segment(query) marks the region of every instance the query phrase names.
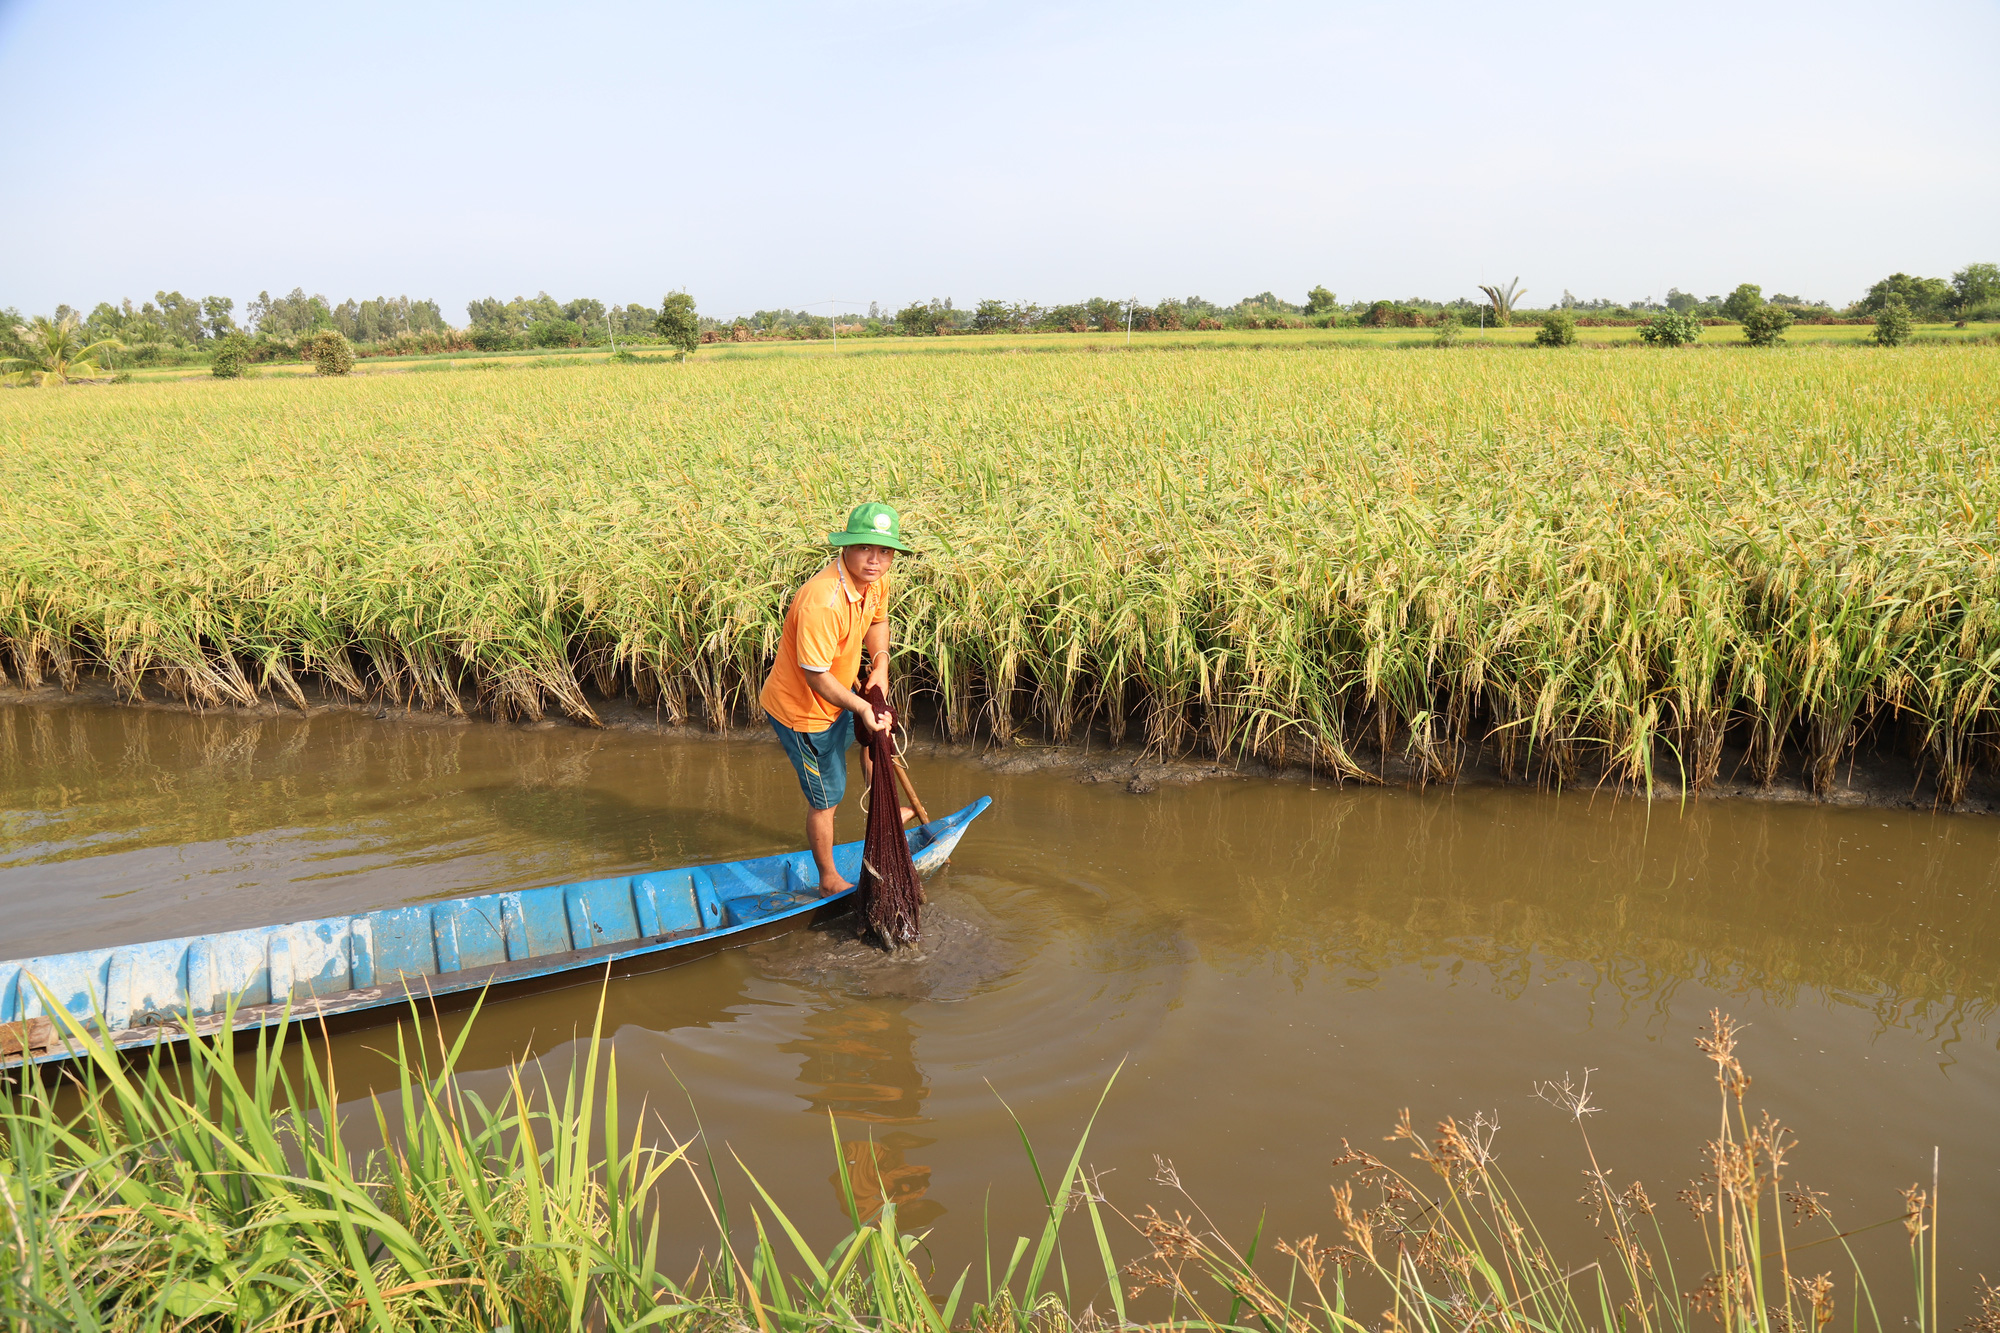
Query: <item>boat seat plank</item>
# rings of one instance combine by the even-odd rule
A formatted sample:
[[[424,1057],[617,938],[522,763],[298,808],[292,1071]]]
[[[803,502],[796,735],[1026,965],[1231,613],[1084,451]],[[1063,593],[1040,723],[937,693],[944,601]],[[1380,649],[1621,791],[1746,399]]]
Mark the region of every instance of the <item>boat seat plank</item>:
[[[703,921],[695,890],[693,873],[687,869],[634,876],[633,880],[634,898],[643,898],[647,905],[644,935],[652,937],[671,932],[704,929],[708,925]]]
[[[689,872],[696,908],[698,930],[713,930],[743,924],[743,919],[732,917],[716,888],[708,869],[696,868]]]
[[[637,875],[630,879],[630,893],[636,928],[640,937],[653,939],[662,933],[658,897],[659,889],[657,885],[649,882],[654,876]]]
[[[436,946],[432,930],[431,909],[427,904],[373,912],[374,967],[378,982],[401,975],[414,976],[433,974],[436,967]]]
[[[570,932],[563,885],[551,887],[519,891],[504,895],[509,903],[516,906],[519,914],[519,940],[526,945],[524,952],[516,953],[516,935],[509,933],[509,958],[542,957],[571,951]]]
[[[517,892],[499,895],[502,914],[502,926],[507,960],[521,960],[530,956],[529,938],[525,921],[523,905]]]
[[[184,955],[182,989],[184,1006],[188,1012],[198,1015],[210,1013],[222,1007],[225,994],[218,978],[212,937],[202,936],[190,941]]]
[[[498,901],[489,897],[439,903],[432,906],[433,932],[436,940],[439,971],[454,971],[505,962],[507,957]],[[447,947],[450,951],[451,966],[447,966]]]
[[[211,1012],[222,1010],[234,997],[238,1003],[260,1003],[268,1001],[268,960],[264,931],[247,931],[207,936],[214,987],[210,994],[208,1007]]]
[[[112,952],[106,968],[107,975],[103,1003],[103,1012],[111,1027],[115,1029],[126,1025],[126,1021],[133,1008],[133,976],[134,966],[133,949],[117,949]]]
[[[430,912],[436,970],[439,975],[463,970],[459,954],[457,925],[458,909],[456,904],[439,904]]]
[[[709,868],[712,883],[717,894],[725,901],[759,899],[783,887],[782,877],[776,858],[771,858],[768,868],[764,862],[747,862],[718,865]]]
[[[294,994],[296,978],[293,964],[290,940],[282,930],[273,930],[266,937],[267,953],[266,991],[268,1002],[279,1003]]]
[[[376,960],[373,914],[351,918],[349,924],[350,968],[353,984],[357,990],[375,985]]]
[[[178,939],[118,948],[109,972],[104,1018],[109,1029],[120,1030],[145,1018],[180,1015],[186,1008],[184,969],[186,950]]]
[[[562,886],[569,931],[569,947],[575,949],[589,948],[600,944],[634,940],[639,936],[637,916],[632,904],[630,875]]]

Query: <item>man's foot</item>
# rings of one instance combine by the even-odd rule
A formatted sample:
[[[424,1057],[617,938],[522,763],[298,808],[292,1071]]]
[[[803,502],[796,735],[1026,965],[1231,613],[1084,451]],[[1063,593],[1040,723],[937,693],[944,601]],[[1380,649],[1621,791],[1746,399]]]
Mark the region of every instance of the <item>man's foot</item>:
[[[842,880],[836,880],[830,887],[823,879],[816,891],[821,898],[834,896],[855,888],[853,883]]]

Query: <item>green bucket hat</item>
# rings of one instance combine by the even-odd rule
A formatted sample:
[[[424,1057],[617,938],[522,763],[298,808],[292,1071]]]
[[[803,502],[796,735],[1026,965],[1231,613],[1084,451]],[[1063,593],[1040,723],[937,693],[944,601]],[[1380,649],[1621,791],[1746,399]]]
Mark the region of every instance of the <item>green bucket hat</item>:
[[[916,549],[904,541],[901,530],[900,518],[896,510],[880,502],[866,502],[850,512],[845,530],[829,534],[828,541],[832,546],[876,545],[914,554]]]

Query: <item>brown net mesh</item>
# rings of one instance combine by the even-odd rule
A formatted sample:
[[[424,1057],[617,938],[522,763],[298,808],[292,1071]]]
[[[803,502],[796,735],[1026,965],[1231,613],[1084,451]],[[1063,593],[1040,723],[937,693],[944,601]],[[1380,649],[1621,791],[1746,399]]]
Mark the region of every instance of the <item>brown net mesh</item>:
[[[924,896],[901,819],[893,742],[888,731],[879,731],[863,741],[871,760],[868,812],[859,897],[866,930],[891,949],[917,941]],[[863,694],[879,713],[888,711],[882,689],[872,687]]]

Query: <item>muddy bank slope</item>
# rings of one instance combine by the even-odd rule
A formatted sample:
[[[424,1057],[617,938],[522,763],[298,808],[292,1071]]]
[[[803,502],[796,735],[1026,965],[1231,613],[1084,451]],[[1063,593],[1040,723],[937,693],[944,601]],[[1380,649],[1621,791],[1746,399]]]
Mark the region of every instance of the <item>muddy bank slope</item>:
[[[1165,786],[1220,780],[1258,780],[1329,785],[1338,779],[1303,765],[1278,767],[1259,760],[1226,761],[1202,757],[1164,758],[1131,744],[1112,744],[1105,735],[1089,735],[1079,742],[1057,745],[1023,730],[1004,743],[989,740],[951,741],[919,717],[907,744],[911,755],[952,755],[1004,773],[1064,772],[1083,784],[1114,783],[1139,796]],[[1815,794],[1806,782],[1803,764],[1790,763],[1766,785],[1754,781],[1744,751],[1728,750],[1718,780],[1701,792],[1699,799],[1749,800],[1910,809],[1940,809],[1935,782],[1903,746],[1857,746],[1829,789]],[[301,710],[290,704],[220,705],[198,710],[166,691],[150,688],[134,699],[103,678],[86,676],[70,691],[50,683],[29,690],[12,683],[0,685],[0,703],[45,707],[80,705],[112,706],[245,717],[295,715]],[[345,711],[422,726],[475,726],[538,730],[585,725],[553,716],[530,722],[508,722],[415,709],[323,691],[307,691],[307,712]],[[627,698],[593,697],[590,702],[606,729],[776,744],[765,728],[738,727],[725,732],[664,721],[658,709]],[[1506,777],[1490,746],[1468,754],[1452,786],[1535,786]],[[1389,786],[1420,787],[1422,769],[1396,752],[1361,751],[1375,780]],[[2000,774],[1978,772],[1952,813],[2000,814]],[[1649,799],[1678,803],[1687,798],[1668,757]],[[1630,786],[1597,783],[1588,774],[1574,786],[1596,787],[1606,799],[1646,799],[1646,794]]]

